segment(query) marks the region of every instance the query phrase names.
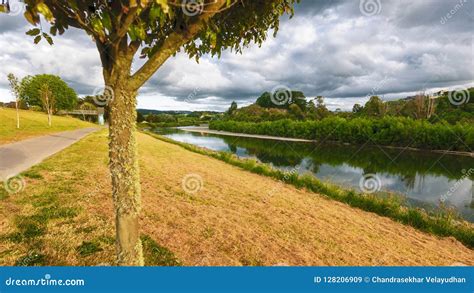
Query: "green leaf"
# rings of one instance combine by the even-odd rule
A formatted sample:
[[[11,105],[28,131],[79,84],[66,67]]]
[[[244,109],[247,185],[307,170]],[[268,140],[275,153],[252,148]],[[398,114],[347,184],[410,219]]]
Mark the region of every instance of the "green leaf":
[[[159,6],[153,5],[150,10],[149,17],[153,22],[155,20],[159,17],[161,13],[161,8]]]
[[[26,32],[27,35],[31,36],[35,36],[39,34],[40,34],[40,30],[41,29],[36,28],[32,29]]]
[[[51,11],[47,5],[45,3],[41,2],[37,4],[36,8],[39,13],[43,14],[43,15],[48,22],[52,22],[54,19],[54,17]]]
[[[106,11],[102,13],[102,23],[105,28],[110,32],[112,29],[111,19],[109,14]]]
[[[50,45],[53,45],[53,41],[52,39],[48,34],[44,33],[43,32],[43,36]]]
[[[144,28],[142,25],[136,28],[138,29],[136,30],[138,38],[142,40],[145,40],[146,36],[146,33]]]
[[[164,13],[168,14],[170,10],[168,5],[167,0],[156,0],[156,3],[160,5]]]
[[[41,35],[39,35],[35,37],[34,42],[36,44],[38,44],[41,40]]]
[[[57,27],[56,26],[52,26],[50,29],[50,31],[51,35],[56,36],[57,32]]]
[[[131,25],[129,28],[128,32],[129,36],[132,41],[135,41],[137,38],[136,26],[135,25]]]

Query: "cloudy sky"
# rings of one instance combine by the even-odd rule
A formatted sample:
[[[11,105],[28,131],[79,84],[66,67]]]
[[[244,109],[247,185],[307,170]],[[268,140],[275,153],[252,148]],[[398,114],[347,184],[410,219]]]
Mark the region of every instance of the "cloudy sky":
[[[167,61],[141,91],[138,100],[138,107],[142,108],[166,110],[226,110],[233,99],[241,106],[251,103],[263,92],[282,86],[303,91],[307,97],[324,96],[330,108],[351,109],[353,104],[366,102],[366,95],[379,95],[388,100],[423,91],[429,92],[441,89],[452,89],[474,85],[474,0],[303,0],[296,8],[296,15],[290,20],[284,17],[277,38],[270,37],[262,47],[252,46],[239,56],[227,51],[220,59],[205,57],[198,63],[181,54]],[[35,46],[31,38],[25,35],[28,25],[19,12],[22,8],[12,1],[13,11],[10,15],[0,14],[0,101],[11,101],[6,76],[10,71],[20,77],[28,75],[44,73],[59,75],[73,87],[79,95],[91,95],[103,84],[99,56],[93,43],[86,34],[78,30],[70,30],[65,35],[55,38],[54,47],[42,42]]]

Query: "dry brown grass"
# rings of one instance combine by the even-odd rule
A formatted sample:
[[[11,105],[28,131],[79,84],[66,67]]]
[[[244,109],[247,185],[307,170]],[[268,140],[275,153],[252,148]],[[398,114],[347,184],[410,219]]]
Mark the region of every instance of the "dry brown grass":
[[[329,199],[279,183],[269,178],[249,173],[217,160],[194,153],[139,133],[139,144],[143,199],[142,231],[157,242],[171,250],[184,265],[450,265],[458,262],[474,266],[474,253],[454,239],[435,237],[377,215],[359,210]],[[23,192],[8,196],[0,201],[0,226],[3,236],[18,230],[15,218],[38,214],[38,205],[50,194],[56,194],[55,205],[59,208],[75,208],[77,216],[48,220],[45,235],[17,244],[4,237],[0,242],[0,265],[13,265],[18,258],[35,249],[45,255],[45,265],[95,265],[103,263],[112,264],[114,260],[113,229],[113,210],[110,193],[110,182],[107,169],[106,133],[102,131],[92,135],[49,159],[30,172],[42,174],[43,179],[26,178],[27,186]],[[182,179],[188,174],[198,174],[203,180],[203,188],[195,194],[187,194],[182,187]],[[78,255],[77,248],[84,241],[99,243],[102,250],[87,256]]]

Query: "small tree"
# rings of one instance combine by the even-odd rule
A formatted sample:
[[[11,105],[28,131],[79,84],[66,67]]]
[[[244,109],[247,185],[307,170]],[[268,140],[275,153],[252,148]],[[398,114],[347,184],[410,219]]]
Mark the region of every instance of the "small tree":
[[[109,110],[109,167],[112,179],[112,194],[116,214],[117,258],[118,265],[144,265],[139,229],[139,217],[141,206],[140,185],[135,133],[136,127],[136,96],[138,91],[167,60],[178,52],[185,52],[189,57],[199,59],[204,53],[219,57],[224,49],[231,49],[238,53],[252,42],[260,45],[267,38],[269,29],[278,30],[280,16],[286,13],[293,14],[293,4],[299,0],[139,0],[108,1],[100,0],[78,1],[28,0],[24,17],[32,24],[36,26],[41,22],[40,14],[51,24],[50,35],[62,34],[68,29],[72,27],[85,31],[96,44],[101,60]],[[44,39],[49,43],[53,43],[51,36],[39,28],[35,28],[27,32],[37,43]],[[132,63],[136,55],[146,59],[141,67],[132,71]]]
[[[234,100],[231,104],[231,105],[227,111],[228,116],[229,115],[232,115],[238,107],[236,102]]]
[[[291,116],[295,118],[295,119],[302,120],[305,118],[304,112],[302,110],[297,104],[292,104],[289,106],[289,110],[288,110]]]
[[[48,84],[43,84],[40,89],[40,96],[43,107],[43,108],[46,112],[48,116],[48,126],[51,127],[52,121],[52,115],[54,110],[55,104],[55,98],[51,90],[50,89]]]
[[[316,114],[317,119],[322,119],[327,117],[330,115],[330,111],[327,108],[324,102],[324,98],[322,96],[318,96],[314,99],[316,100],[316,104],[315,108]]]
[[[10,85],[11,91],[15,99],[16,117],[16,128],[19,129],[20,127],[19,105],[20,101],[20,96],[21,88],[20,83],[18,79],[13,73],[9,73],[7,77]]]
[[[385,115],[386,111],[386,106],[384,102],[377,96],[372,96],[369,100],[365,105],[363,111],[365,115],[375,117],[382,117]]]
[[[55,100],[55,111],[60,110],[73,110],[77,106],[78,100],[76,92],[64,81],[58,76],[47,74],[39,74],[41,75],[27,76],[21,80],[22,100],[29,106],[39,106],[43,108],[40,92],[42,85],[47,84],[50,91],[54,92]]]
[[[352,109],[352,112],[355,114],[361,113],[359,112],[363,111],[363,106],[359,105],[361,104],[355,103]]]

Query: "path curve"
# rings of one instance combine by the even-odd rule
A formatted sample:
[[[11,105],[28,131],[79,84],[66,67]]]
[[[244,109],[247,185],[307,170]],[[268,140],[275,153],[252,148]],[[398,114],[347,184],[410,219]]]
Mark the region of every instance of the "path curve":
[[[0,181],[4,181],[10,177],[18,174],[41,162],[48,157],[62,150],[86,136],[86,135],[98,130],[100,128],[95,127],[91,128],[86,128],[70,131],[61,132],[28,139],[13,143],[0,146]]]

